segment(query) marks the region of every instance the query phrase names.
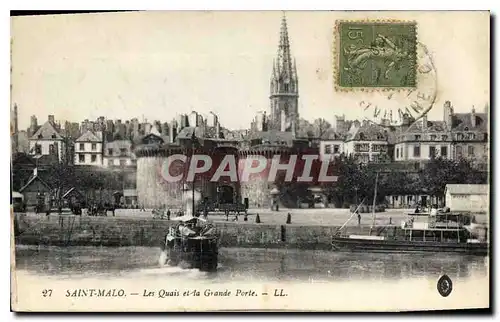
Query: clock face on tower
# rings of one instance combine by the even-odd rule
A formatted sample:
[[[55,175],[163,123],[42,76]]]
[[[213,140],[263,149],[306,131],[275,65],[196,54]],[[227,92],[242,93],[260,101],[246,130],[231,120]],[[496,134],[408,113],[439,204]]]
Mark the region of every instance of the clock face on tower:
[[[416,88],[411,89],[393,90],[367,93],[363,96],[363,100],[359,102],[359,106],[362,110],[363,119],[383,126],[398,126],[402,124],[404,119],[408,117],[416,121],[428,113],[432,108],[436,100],[437,90],[437,72],[431,56],[424,45],[417,43],[417,65]]]

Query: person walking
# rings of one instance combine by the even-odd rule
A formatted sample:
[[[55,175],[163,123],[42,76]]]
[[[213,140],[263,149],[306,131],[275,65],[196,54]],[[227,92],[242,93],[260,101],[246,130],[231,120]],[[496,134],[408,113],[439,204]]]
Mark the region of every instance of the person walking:
[[[361,224],[361,216],[358,210],[357,214],[358,222],[358,226],[362,225]]]

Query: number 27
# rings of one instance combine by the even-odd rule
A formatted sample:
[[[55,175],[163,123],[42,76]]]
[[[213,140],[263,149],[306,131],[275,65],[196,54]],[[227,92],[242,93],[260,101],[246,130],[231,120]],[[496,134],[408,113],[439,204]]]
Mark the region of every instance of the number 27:
[[[52,289],[44,289],[42,292],[42,296],[45,297],[51,297],[52,293]]]

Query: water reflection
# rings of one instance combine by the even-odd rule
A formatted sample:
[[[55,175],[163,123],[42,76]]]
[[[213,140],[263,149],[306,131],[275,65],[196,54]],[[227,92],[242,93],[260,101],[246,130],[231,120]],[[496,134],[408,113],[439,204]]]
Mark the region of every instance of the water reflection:
[[[198,275],[205,279],[225,281],[230,280],[288,280],[316,282],[358,280],[402,279],[414,277],[429,277],[436,278],[445,273],[453,279],[469,278],[471,274],[482,277],[487,275],[487,263],[484,257],[435,254],[420,255],[408,254],[343,253],[323,251],[309,251],[278,249],[249,249],[234,248],[220,250],[220,270],[215,274]],[[111,275],[130,276],[134,274],[153,276],[164,275],[167,271],[157,267],[159,249],[144,247],[122,247],[118,248],[102,247],[55,247],[17,246],[16,251],[16,268],[44,275],[65,276]],[[192,274],[179,269],[170,269],[168,274],[175,275]]]

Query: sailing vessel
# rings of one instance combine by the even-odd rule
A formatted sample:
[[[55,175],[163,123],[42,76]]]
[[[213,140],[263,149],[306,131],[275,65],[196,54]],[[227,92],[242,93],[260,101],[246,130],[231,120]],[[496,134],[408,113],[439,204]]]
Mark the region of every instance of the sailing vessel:
[[[487,229],[484,230],[484,236],[475,235],[471,228],[474,224],[471,215],[467,213],[435,212],[417,216],[410,216],[398,226],[389,226],[375,227],[375,216],[373,212],[373,222],[369,235],[347,235],[341,231],[356,213],[356,210],[353,214],[332,238],[332,245],[334,250],[362,251],[367,252],[400,252],[404,253],[415,252],[441,252],[458,253],[484,256],[488,255],[489,247],[487,240]],[[375,185],[375,197],[377,187]]]

